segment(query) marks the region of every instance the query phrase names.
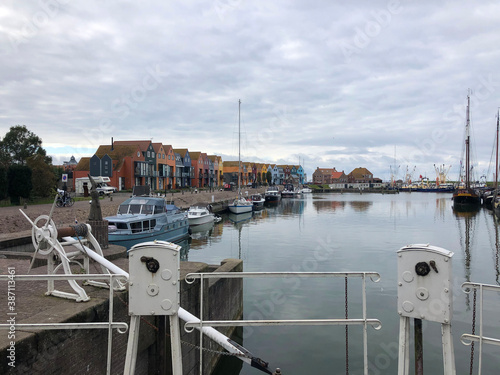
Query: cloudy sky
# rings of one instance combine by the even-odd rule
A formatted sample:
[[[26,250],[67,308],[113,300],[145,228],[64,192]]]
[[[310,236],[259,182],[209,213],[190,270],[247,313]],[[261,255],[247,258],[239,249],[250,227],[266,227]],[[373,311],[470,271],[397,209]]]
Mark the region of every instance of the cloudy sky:
[[[14,125],[23,125],[43,139],[43,146],[56,162],[93,155],[98,146],[116,140],[145,139],[222,156],[225,161],[238,159],[238,102],[241,98],[241,151],[243,160],[304,165],[309,177],[316,167],[334,167],[347,173],[357,167],[366,167],[378,177],[388,181],[393,171],[401,179],[407,170],[435,178],[434,165],[450,167],[449,178],[457,179],[464,141],[466,96],[471,89],[472,146],[477,176],[493,172],[490,165],[494,143],[497,109],[500,105],[500,5],[499,1],[361,0],[275,0],[271,1],[225,0],[194,1],[80,0],[3,1],[0,6],[0,137]]]

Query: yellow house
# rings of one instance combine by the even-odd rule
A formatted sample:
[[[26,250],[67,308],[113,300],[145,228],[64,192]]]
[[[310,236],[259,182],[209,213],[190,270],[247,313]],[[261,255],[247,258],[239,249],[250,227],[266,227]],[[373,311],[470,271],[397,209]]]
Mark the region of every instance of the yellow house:
[[[261,171],[262,179],[260,180],[264,183],[267,183],[267,177],[268,165],[266,164],[262,164]]]

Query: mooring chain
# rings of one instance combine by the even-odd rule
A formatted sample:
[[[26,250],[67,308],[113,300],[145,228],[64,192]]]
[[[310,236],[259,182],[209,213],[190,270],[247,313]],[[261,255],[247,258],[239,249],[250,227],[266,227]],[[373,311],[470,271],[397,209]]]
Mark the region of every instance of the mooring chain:
[[[346,347],[346,375],[350,374],[349,373],[349,359],[348,338],[348,325],[347,323],[345,327]],[[348,319],[348,279],[346,275],[345,280],[345,316],[346,322]]]
[[[251,360],[251,357],[247,356],[248,355],[232,353],[224,351],[220,351],[212,349],[206,348],[200,348],[200,346],[192,343],[181,340],[181,344],[189,346],[199,350],[201,349],[206,352],[222,355],[229,356],[245,358],[250,358]],[[153,329],[159,332],[159,328],[155,326],[155,325],[151,323],[142,316],[141,315],[141,320],[151,327]],[[121,302],[128,307],[128,303],[121,298],[121,296],[117,295]],[[170,337],[171,336],[167,333],[166,332],[166,337]]]
[[[472,325],[472,335],[475,335],[475,331],[476,311],[476,305],[477,289],[474,288],[473,297],[473,306]],[[474,341],[472,341],[471,344],[471,349],[470,368],[470,375],[474,374],[473,373],[474,350]]]

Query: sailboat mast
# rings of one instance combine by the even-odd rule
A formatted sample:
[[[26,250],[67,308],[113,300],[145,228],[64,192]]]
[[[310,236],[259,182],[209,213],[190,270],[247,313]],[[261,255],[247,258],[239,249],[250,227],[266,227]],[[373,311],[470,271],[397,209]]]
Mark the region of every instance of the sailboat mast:
[[[470,159],[469,155],[470,147],[470,132],[469,128],[470,124],[470,95],[468,95],[467,99],[466,120],[466,177],[466,187],[467,191],[470,187],[469,176],[469,167]]]
[[[239,98],[239,109],[238,113],[239,117],[238,124],[238,196],[240,196],[241,192],[241,166],[240,147],[240,136],[241,138],[240,131],[241,112],[240,107],[241,109],[241,101]]]
[[[498,150],[499,144],[499,120],[500,110],[498,110],[497,113],[497,119],[496,138],[496,161],[495,180],[495,185],[494,183],[495,189],[495,194],[498,186],[498,168],[499,170],[498,161],[498,154],[499,148]]]

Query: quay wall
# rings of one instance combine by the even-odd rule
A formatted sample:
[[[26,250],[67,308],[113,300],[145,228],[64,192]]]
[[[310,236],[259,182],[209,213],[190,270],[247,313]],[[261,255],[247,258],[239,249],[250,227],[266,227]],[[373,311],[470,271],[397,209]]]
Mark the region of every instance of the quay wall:
[[[106,370],[108,330],[73,330],[49,330],[17,331],[15,344],[16,352],[16,367],[9,367],[7,358],[10,342],[7,338],[8,331],[0,329],[0,374],[105,374]],[[22,313],[16,323],[97,322],[108,322],[109,304],[108,291],[90,286],[84,287],[91,298],[88,302],[77,302],[44,295],[47,283],[41,282],[35,285],[31,282],[17,281],[16,286],[19,303],[18,312]],[[136,374],[171,374],[171,363],[169,328],[168,316],[149,316],[141,318]],[[214,279],[204,284],[204,315],[206,319],[241,319],[243,310],[242,279]],[[243,262],[237,259],[225,259],[219,266],[196,262],[181,262],[181,306],[196,316],[200,315],[200,283],[187,284],[184,280],[187,273],[198,272],[242,272]],[[197,329],[191,333],[185,333],[181,320],[181,331],[183,366],[183,375],[200,375],[199,366],[199,335]],[[112,336],[112,374],[123,374],[128,337],[128,333],[121,334],[114,330]],[[116,292],[113,301],[114,321],[129,323],[128,308],[128,290],[121,292]],[[221,356],[216,353],[205,351],[203,374],[211,374]],[[205,337],[204,348],[215,350],[222,350],[218,345]],[[114,259],[115,264],[124,269],[128,269],[128,258]],[[220,330],[230,337],[235,328],[227,327]],[[32,270],[31,274],[43,274],[47,271],[43,267]],[[6,296],[0,296],[0,306],[7,306]],[[0,282],[5,291],[7,286]],[[12,259],[0,259],[12,262]],[[32,284],[24,287],[20,284]]]

